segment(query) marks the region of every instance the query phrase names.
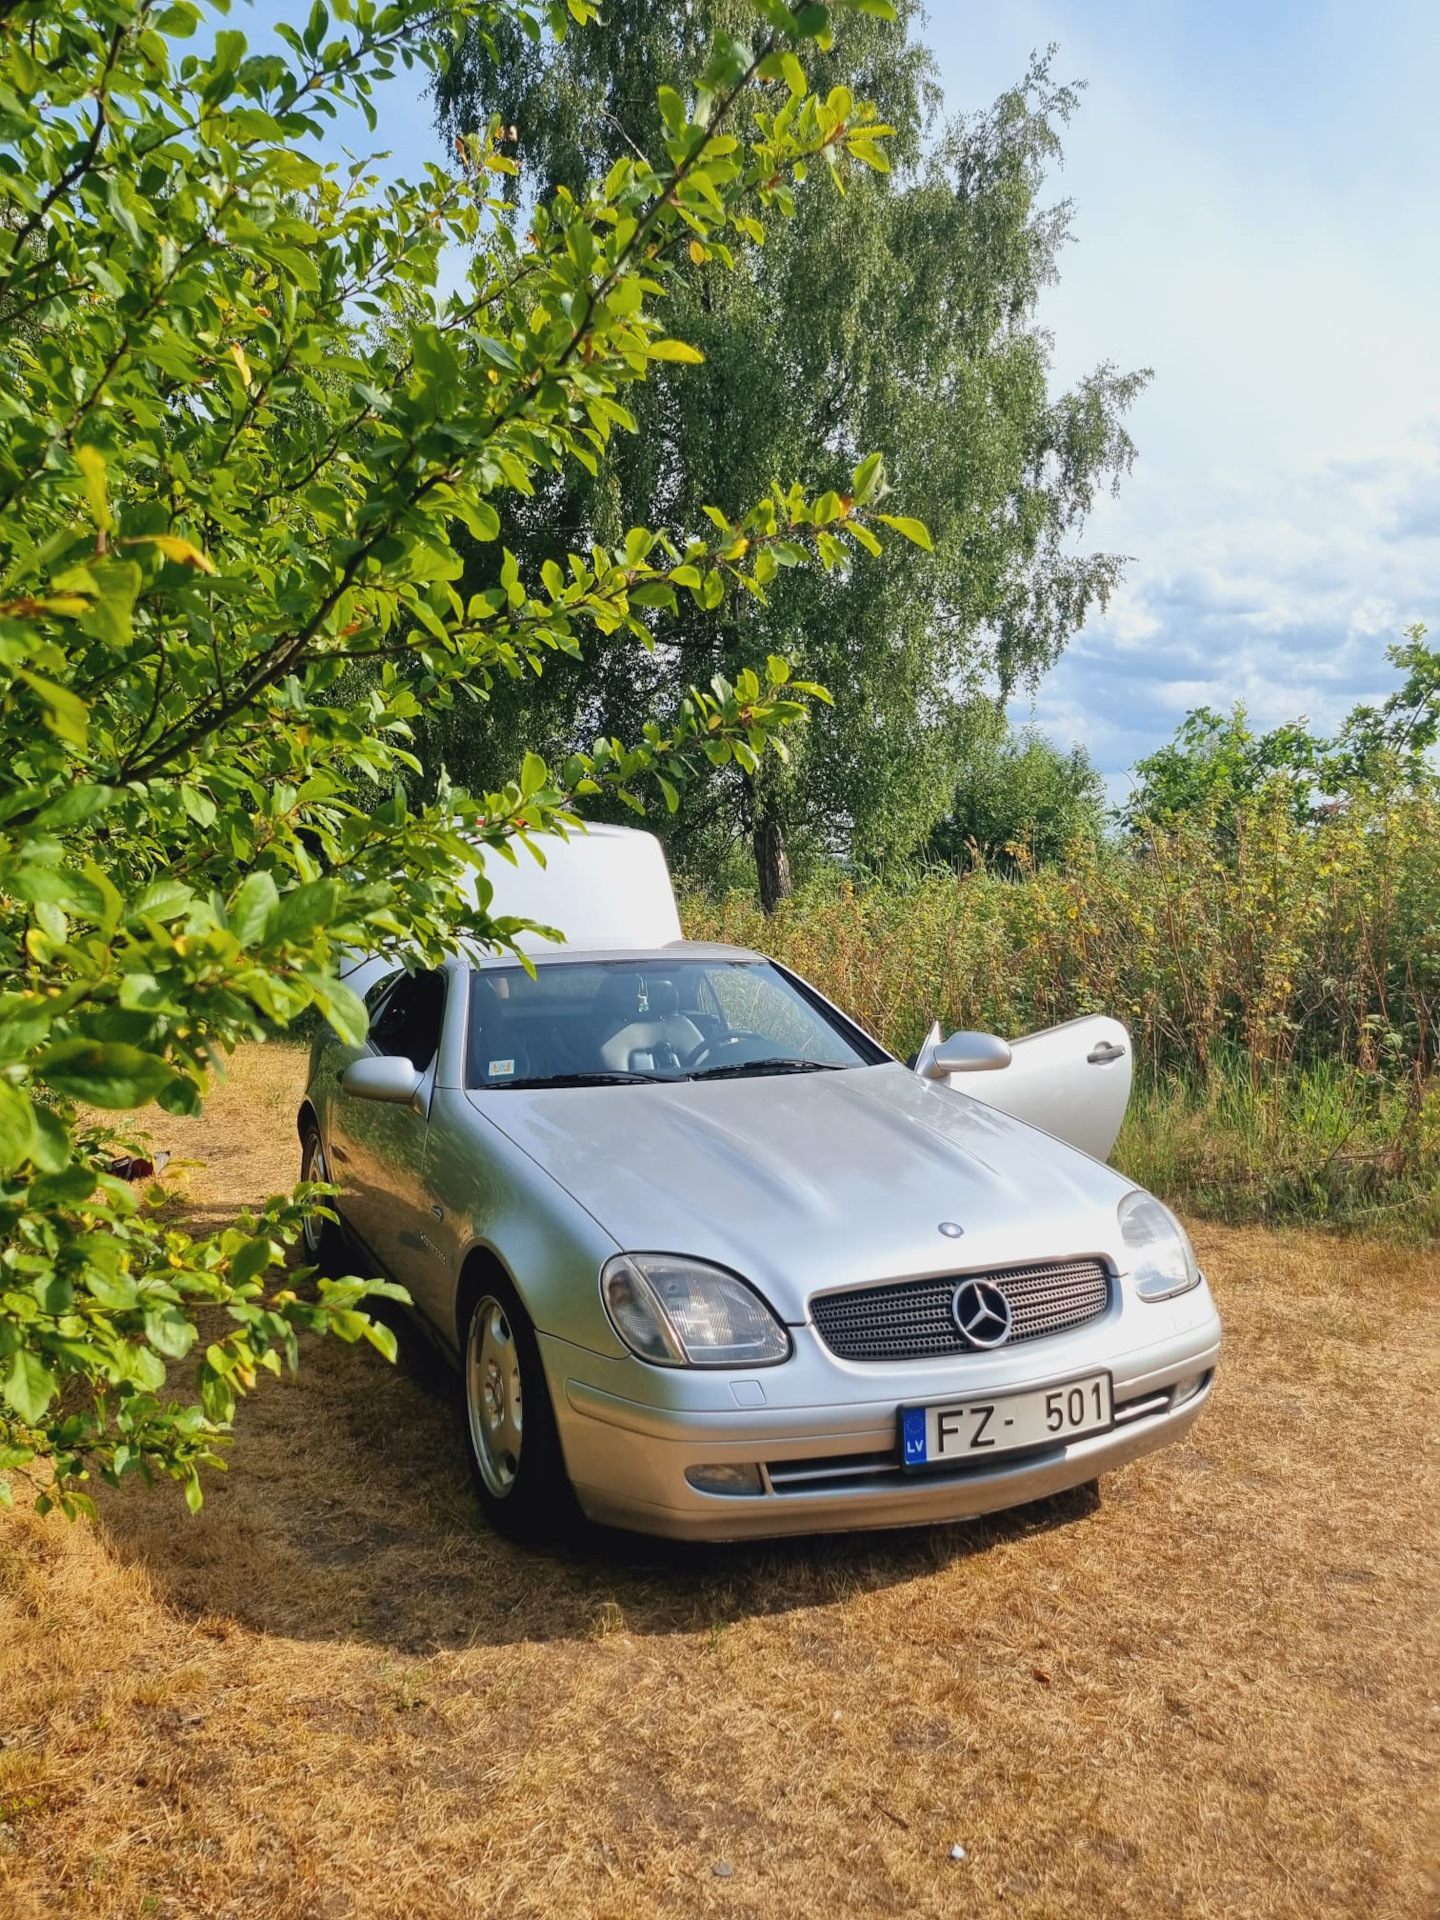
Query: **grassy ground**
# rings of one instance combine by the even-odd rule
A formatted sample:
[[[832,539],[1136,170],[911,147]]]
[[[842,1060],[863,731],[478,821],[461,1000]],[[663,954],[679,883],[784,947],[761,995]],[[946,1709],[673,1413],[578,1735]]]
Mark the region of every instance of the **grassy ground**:
[[[1434,1257],[1352,1240],[1201,1227],[1198,1241],[1226,1318],[1228,1342],[1214,1402],[1191,1442],[1106,1479],[1097,1502],[1078,1495],[973,1527],[693,1553],[611,1539],[545,1558],[500,1543],[477,1519],[443,1382],[423,1366],[390,1370],[370,1349],[312,1348],[300,1377],[263,1392],[244,1410],[231,1467],[192,1522],[172,1488],[107,1497],[100,1529],[0,1516],[0,1911],[10,1920],[147,1915],[293,1920],[476,1915],[795,1915],[1418,1916],[1440,1911],[1434,1793],[1440,1717],[1440,1512],[1434,1454],[1439,1314]],[[252,1052],[202,1122],[158,1122],[159,1141],[207,1159],[194,1204],[216,1218],[294,1177],[294,1052]]]

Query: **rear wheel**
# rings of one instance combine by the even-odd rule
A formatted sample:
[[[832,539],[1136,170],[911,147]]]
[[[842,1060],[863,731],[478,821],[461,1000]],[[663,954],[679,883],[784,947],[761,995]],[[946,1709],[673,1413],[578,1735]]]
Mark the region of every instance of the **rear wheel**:
[[[463,1378],[467,1449],[479,1501],[491,1525],[509,1538],[530,1543],[552,1538],[576,1518],[577,1508],[565,1469],[556,1424],[533,1327],[511,1285],[498,1275],[487,1275],[472,1304],[466,1333]]]
[[[344,1236],[335,1221],[311,1213],[302,1226],[302,1247],[306,1262],[329,1274],[341,1271],[346,1251]],[[317,1123],[312,1116],[307,1116],[302,1132],[301,1182],[330,1181],[330,1176]]]

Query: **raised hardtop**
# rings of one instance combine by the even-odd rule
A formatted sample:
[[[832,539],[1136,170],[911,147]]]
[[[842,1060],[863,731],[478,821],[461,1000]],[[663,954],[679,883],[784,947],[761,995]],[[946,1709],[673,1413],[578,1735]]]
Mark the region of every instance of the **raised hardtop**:
[[[493,918],[519,918],[559,930],[569,951],[590,953],[661,949],[684,939],[677,903],[661,845],[654,836],[636,829],[602,824],[571,832],[566,839],[548,835],[535,843],[545,863],[524,845],[515,846],[515,864],[494,853],[485,858],[484,872],[494,891],[488,909]],[[518,936],[519,947],[532,955],[555,955],[556,944],[533,931]]]
[[[763,960],[764,956],[750,949],[720,943],[692,942],[681,939],[654,947],[576,947],[551,943],[526,949],[526,958],[535,965],[622,963],[637,968],[660,966],[679,960],[753,962]],[[467,948],[464,956],[475,967],[485,969],[512,967],[519,964],[514,953]]]

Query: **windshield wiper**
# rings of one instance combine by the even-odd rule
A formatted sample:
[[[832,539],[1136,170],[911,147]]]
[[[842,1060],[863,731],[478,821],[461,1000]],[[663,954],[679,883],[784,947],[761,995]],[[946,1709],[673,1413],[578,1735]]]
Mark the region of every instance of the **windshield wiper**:
[[[841,1063],[824,1062],[795,1057],[775,1057],[741,1063],[724,1064],[693,1073],[688,1077],[693,1080],[754,1075],[832,1071],[843,1070]]]
[[[533,1089],[540,1088],[570,1088],[627,1084],[656,1084],[662,1080],[662,1076],[634,1072],[611,1071],[607,1072],[576,1072],[544,1077],[528,1077],[484,1082],[479,1090]]]

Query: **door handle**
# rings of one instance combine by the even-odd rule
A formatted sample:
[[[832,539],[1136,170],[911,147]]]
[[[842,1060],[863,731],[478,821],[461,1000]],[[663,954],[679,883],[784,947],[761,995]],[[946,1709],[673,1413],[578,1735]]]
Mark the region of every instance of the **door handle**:
[[[1124,1046],[1112,1041],[1106,1040],[1098,1043],[1087,1055],[1087,1064],[1109,1064],[1123,1057],[1126,1050]]]

